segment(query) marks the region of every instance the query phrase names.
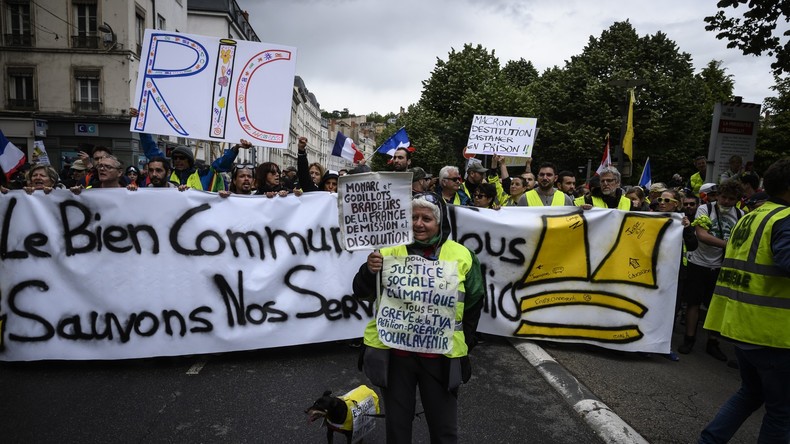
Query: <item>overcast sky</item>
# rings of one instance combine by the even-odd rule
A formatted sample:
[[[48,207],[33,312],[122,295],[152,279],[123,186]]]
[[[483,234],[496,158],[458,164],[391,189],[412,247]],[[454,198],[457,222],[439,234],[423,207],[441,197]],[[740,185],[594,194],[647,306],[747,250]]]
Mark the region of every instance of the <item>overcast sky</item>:
[[[742,56],[738,49],[726,49],[726,42],[717,40],[714,32],[705,31],[703,18],[716,12],[716,1],[664,0],[617,1],[613,0],[396,0],[236,0],[249,13],[251,22],[261,41],[297,47],[297,72],[325,111],[346,109],[355,114],[396,112],[419,100],[423,80],[429,78],[438,58],[446,60],[451,48],[462,49],[465,43],[480,44],[497,56],[502,66],[509,60],[525,59],[532,62],[539,72],[556,65],[562,67],[571,56],[581,54],[591,36],[597,38],[616,21],[629,20],[640,37],[662,31],[678,45],[680,51],[690,53],[697,73],[711,60],[720,60],[735,82],[735,95],[742,96],[745,102],[761,103],[766,96],[773,96],[769,57]]]

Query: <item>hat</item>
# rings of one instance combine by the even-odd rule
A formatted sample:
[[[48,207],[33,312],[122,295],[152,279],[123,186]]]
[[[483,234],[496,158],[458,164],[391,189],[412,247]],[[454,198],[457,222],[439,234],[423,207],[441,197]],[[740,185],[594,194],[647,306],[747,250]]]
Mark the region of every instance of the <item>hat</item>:
[[[293,172],[297,172],[297,171],[296,167],[292,166],[287,166],[283,171]]]
[[[136,167],[132,166],[128,166],[125,172],[126,176],[127,175],[131,172],[135,172],[134,173],[139,175],[139,171]]]
[[[659,183],[652,184],[649,191],[652,193],[655,192],[659,193],[662,192],[666,191],[667,189],[666,185],[664,183],[658,182]]]
[[[770,196],[766,193],[766,192],[762,191],[754,194],[745,202],[747,206],[751,206],[761,201],[763,201],[768,200]]]
[[[87,169],[87,167],[84,162],[80,159],[78,159],[71,164],[70,169],[72,170],[76,170],[83,171]]]
[[[467,173],[472,172],[485,173],[489,170],[483,166],[481,162],[477,161],[473,162],[470,162],[467,169]]]
[[[424,170],[420,167],[412,167],[414,168],[410,168],[406,171],[413,173],[413,177],[412,182],[418,182],[416,181],[422,180],[426,178],[426,174]]]
[[[708,194],[712,193],[716,193],[718,192],[718,188],[716,184],[712,183],[705,183],[700,187],[699,192]]]
[[[322,179],[322,182],[325,182],[326,180],[334,178],[334,179],[338,179],[339,175],[338,171],[332,170],[327,170]]]
[[[171,158],[176,154],[180,154],[186,156],[191,167],[195,162],[194,156],[191,149],[183,145],[179,145],[171,151]]]

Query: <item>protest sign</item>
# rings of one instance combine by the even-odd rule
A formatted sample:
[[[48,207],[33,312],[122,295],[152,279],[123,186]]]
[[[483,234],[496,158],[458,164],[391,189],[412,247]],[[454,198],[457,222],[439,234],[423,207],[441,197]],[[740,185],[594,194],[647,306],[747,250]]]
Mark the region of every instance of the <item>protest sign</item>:
[[[452,351],[452,337],[454,332],[458,285],[457,263],[449,261],[430,260],[417,256],[396,257],[385,256],[382,271],[382,292],[376,317],[377,328],[381,342],[390,347],[402,350],[426,353],[446,354]]]
[[[296,59],[296,48],[268,43],[235,40],[147,29],[135,93],[135,106],[140,113],[131,119],[131,131],[236,143],[243,138],[255,144],[277,148],[287,148]]]
[[[760,104],[733,102],[720,102],[715,104],[711,128],[708,156],[708,168],[706,172],[706,182],[718,182],[721,175],[729,169],[729,159],[736,155],[741,157],[744,162],[753,160],[755,151],[761,108]]]
[[[339,178],[338,191],[338,206],[343,247],[350,251],[365,249],[374,249],[397,245],[412,243],[411,196],[411,173],[379,172],[344,175]]]
[[[77,196],[66,190],[28,194],[18,189],[0,197],[0,361],[119,359],[235,351],[358,338],[375,314],[375,304],[352,297],[352,280],[368,254],[344,250],[338,223],[337,194],[316,193],[278,198],[232,195],[225,200],[210,192],[148,188],[133,192],[123,189],[87,190]],[[592,344],[614,350],[669,353],[682,242],[681,216],[677,214],[625,212],[605,209],[582,210],[572,207],[506,207],[495,212],[448,205],[453,239],[472,250],[480,260],[485,292],[479,330],[486,333],[509,337]],[[426,275],[404,269],[389,274],[399,279]]]
[[[495,154],[512,157],[531,157],[534,142],[537,130],[537,119],[533,118],[479,115],[474,115],[468,139],[466,152],[472,154]]]

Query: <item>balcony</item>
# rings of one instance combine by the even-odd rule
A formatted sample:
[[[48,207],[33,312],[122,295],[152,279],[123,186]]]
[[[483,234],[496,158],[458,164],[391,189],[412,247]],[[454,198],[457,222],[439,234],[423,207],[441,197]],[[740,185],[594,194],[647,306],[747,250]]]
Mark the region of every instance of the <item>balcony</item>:
[[[4,34],[4,38],[3,41],[5,46],[20,47],[33,47],[33,34]]]
[[[98,35],[79,35],[77,36],[71,36],[72,42],[72,48],[91,49],[99,49],[99,40],[100,40]]]
[[[97,114],[101,112],[102,105],[101,101],[73,101],[74,113],[84,113]]]
[[[22,110],[33,111],[37,109],[37,101],[32,99],[16,99],[10,98],[12,99],[8,99],[8,109],[13,110]]]

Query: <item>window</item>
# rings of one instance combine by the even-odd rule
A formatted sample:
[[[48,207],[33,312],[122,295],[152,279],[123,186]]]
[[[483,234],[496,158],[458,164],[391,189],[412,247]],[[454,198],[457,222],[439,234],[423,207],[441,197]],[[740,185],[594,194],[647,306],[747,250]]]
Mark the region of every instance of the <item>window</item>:
[[[8,108],[16,110],[36,110],[36,103],[34,89],[34,68],[30,67],[17,67],[15,68],[8,68]]]
[[[96,0],[74,0],[73,8],[74,22],[77,34],[72,37],[72,46],[76,48],[99,48],[99,39],[97,29],[97,7]]]
[[[101,104],[99,92],[100,80],[100,71],[97,69],[82,69],[80,70],[75,70],[75,112],[82,112],[97,113],[101,111]]]
[[[166,22],[165,18],[160,15],[157,14],[157,29],[162,30],[166,30]]]
[[[8,46],[23,46],[28,47],[32,46],[31,18],[30,13],[30,5],[29,0],[6,0],[6,29],[8,33],[4,35],[4,44]]]
[[[138,10],[135,17],[135,32],[136,54],[140,56],[142,49],[145,30],[145,15]]]

